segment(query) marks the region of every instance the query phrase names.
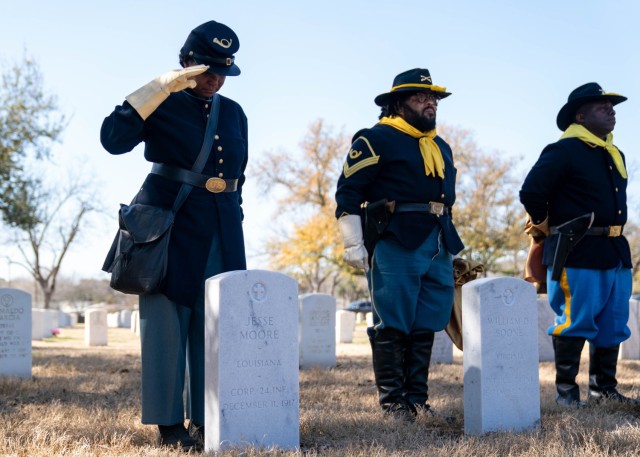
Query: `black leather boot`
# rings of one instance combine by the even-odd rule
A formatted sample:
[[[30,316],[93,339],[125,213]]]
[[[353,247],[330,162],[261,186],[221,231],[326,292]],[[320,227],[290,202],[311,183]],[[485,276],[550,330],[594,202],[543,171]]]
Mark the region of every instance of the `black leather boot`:
[[[158,425],[159,434],[158,439],[158,444],[161,446],[165,446],[183,450],[184,451],[194,450],[199,452],[202,448],[197,441],[190,436],[182,423],[178,423],[173,425]]]
[[[598,347],[591,344],[590,349],[589,378],[589,389],[588,400],[595,402],[608,401],[635,405],[640,404],[637,400],[627,397],[618,392],[616,388],[617,384],[616,374],[619,349],[619,345],[611,347]]]
[[[407,401],[406,396],[404,369],[404,361],[407,335],[399,331],[391,328],[376,330],[372,340],[372,356],[374,373],[379,395],[379,402],[386,415],[405,422],[411,422],[415,421],[416,412],[412,405]]]
[[[556,377],[556,386],[557,392],[556,403],[562,406],[576,406],[580,407],[586,404],[580,400],[580,391],[575,379],[579,371],[581,353],[585,342],[585,338],[573,337],[553,336],[552,338],[555,355]]]
[[[204,435],[205,437],[204,425],[200,425],[190,420],[187,430],[190,437],[194,439],[200,447],[204,448]]]
[[[406,397],[413,406],[419,411],[426,411],[430,408],[427,403],[428,397],[428,376],[431,356],[434,339],[434,333],[426,331],[419,331],[417,332],[412,332],[407,339],[407,344],[405,360],[405,385],[407,393]]]

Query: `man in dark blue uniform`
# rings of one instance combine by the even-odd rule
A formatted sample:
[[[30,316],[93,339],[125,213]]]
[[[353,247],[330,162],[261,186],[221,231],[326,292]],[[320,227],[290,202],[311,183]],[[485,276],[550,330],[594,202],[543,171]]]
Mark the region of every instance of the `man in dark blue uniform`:
[[[164,445],[180,445],[185,449],[199,448],[203,442],[204,406],[204,280],[219,273],[246,268],[242,223],[241,195],[248,155],[247,119],[240,105],[226,97],[218,96],[219,118],[212,146],[202,174],[189,173],[202,147],[208,121],[216,95],[227,77],[241,74],[233,56],[239,47],[238,36],[228,27],[213,20],[195,28],[188,36],[179,57],[182,68],[162,75],[134,92],[104,120],[101,131],[102,145],[112,154],[122,154],[130,151],[141,142],[145,143],[144,156],[154,165],[135,198],[136,202],[171,209],[183,182],[194,186],[176,215],[169,247],[168,271],[161,294],[140,296],[142,379],[142,423],[159,425],[159,442]],[[190,419],[188,434],[184,427],[185,411],[183,396],[186,363],[189,373],[187,415]],[[112,251],[105,262],[107,269],[113,259]]]
[[[418,410],[428,410],[427,382],[434,332],[443,330],[450,318],[454,293],[452,257],[464,248],[452,223],[451,209],[455,201],[456,171],[450,146],[436,134],[436,114],[439,101],[451,94],[444,88],[433,84],[428,69],[413,69],[397,75],[390,91],[375,98],[375,103],[382,108],[379,124],[356,133],[337,186],[336,198],[337,204],[336,216],[344,241],[344,260],[353,267],[365,269],[373,306],[374,326],[368,330],[372,346],[374,371],[379,394],[379,401],[385,413],[400,420],[414,421]],[[367,225],[363,234],[362,222]]]
[[[627,219],[626,189],[627,177],[624,155],[613,143],[612,131],[615,125],[614,105],[625,101],[626,97],[605,91],[596,83],[587,83],[572,91],[557,117],[557,126],[563,133],[560,140],[546,147],[524,181],[519,197],[531,219],[527,233],[544,244],[542,263],[547,266],[547,287],[550,304],[557,316],[548,333],[552,336],[555,354],[557,403],[566,406],[581,406],[580,391],[575,381],[585,340],[590,342],[589,385],[588,400],[608,400],[627,403],[634,401],[617,392],[616,368],[620,343],[629,337],[630,331],[627,326],[632,281],[630,248],[622,232]],[[579,222],[586,214],[593,224],[581,230]]]

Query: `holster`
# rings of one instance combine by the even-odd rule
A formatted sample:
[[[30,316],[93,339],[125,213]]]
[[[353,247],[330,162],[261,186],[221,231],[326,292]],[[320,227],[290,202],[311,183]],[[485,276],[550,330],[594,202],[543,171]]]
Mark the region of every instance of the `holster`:
[[[369,256],[372,256],[374,251],[375,245],[388,226],[390,219],[390,213],[388,210],[388,203],[386,198],[378,201],[365,204],[363,211],[364,213],[364,232],[364,244]]]
[[[558,238],[554,255],[551,279],[555,281],[559,280],[567,258],[571,251],[586,234],[593,222],[595,213],[591,212],[578,217],[553,228],[552,233],[557,232]]]

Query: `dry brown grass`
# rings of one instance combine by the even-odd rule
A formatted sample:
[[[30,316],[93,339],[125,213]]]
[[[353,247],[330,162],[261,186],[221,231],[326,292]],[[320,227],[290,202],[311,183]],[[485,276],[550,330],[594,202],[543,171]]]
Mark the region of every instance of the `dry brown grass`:
[[[300,413],[301,449],[298,453],[273,450],[244,449],[222,452],[219,456],[292,456],[407,457],[428,455],[452,457],[473,456],[640,456],[640,407],[592,406],[579,411],[559,409],[554,403],[553,368],[549,362],[540,364],[542,424],[539,430],[527,433],[493,433],[477,437],[463,435],[462,368],[460,356],[450,365],[435,365],[430,376],[431,404],[442,413],[457,416],[457,422],[452,425],[437,417],[420,417],[413,425],[401,425],[382,418],[377,405],[367,342],[363,335],[363,327],[359,327],[359,336],[352,345],[339,345],[337,369],[303,371],[300,376]],[[1,379],[0,387],[0,456],[167,456],[184,454],[155,447],[155,427],[139,424],[140,361],[137,337],[126,329],[109,329],[109,347],[84,347],[82,328],[64,329],[58,338],[33,343],[33,378],[29,380]],[[620,390],[628,395],[640,396],[633,383],[640,378],[640,361],[621,361],[619,367]],[[579,379],[582,386],[587,384],[584,364]]]

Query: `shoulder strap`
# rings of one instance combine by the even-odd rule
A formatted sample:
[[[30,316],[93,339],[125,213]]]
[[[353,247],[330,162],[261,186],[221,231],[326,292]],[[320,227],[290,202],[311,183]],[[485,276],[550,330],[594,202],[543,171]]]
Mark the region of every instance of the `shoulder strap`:
[[[213,96],[211,111],[207,124],[203,142],[200,152],[192,167],[193,172],[199,173],[203,170],[204,166],[208,159],[213,143],[219,117],[220,103],[220,98],[217,93]],[[178,211],[192,190],[193,186],[188,184],[182,184],[173,206],[174,213]]]

